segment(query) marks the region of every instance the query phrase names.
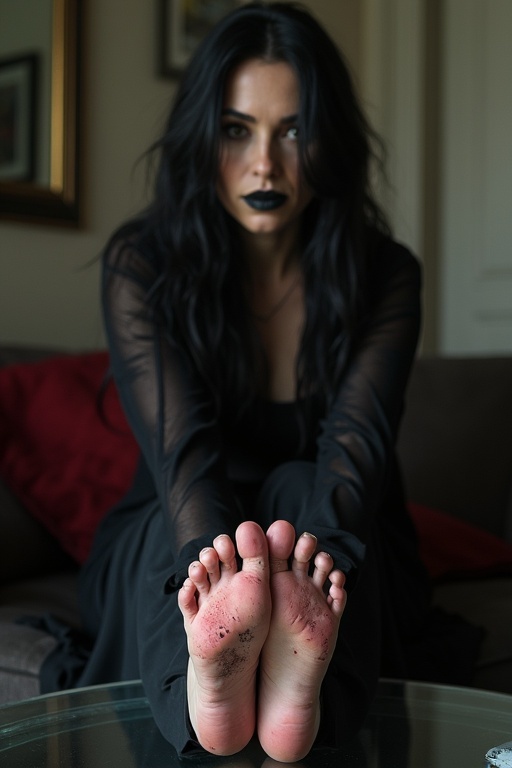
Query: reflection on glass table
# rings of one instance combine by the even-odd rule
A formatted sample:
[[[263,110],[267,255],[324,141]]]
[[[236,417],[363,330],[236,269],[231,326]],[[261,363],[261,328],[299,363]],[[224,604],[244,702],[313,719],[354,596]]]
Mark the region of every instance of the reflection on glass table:
[[[5,768],[168,768],[188,766],[223,766],[237,768],[270,768],[280,765],[265,756],[256,740],[234,757],[223,758],[202,754],[180,760],[174,750],[160,735],[153,720],[141,684],[136,681],[83,689],[40,697],[0,708],[0,765]],[[355,768],[486,768],[485,754],[489,749],[512,739],[512,696],[476,690],[408,682],[382,681],[367,721],[357,738],[337,749],[315,748],[301,764],[306,768]]]

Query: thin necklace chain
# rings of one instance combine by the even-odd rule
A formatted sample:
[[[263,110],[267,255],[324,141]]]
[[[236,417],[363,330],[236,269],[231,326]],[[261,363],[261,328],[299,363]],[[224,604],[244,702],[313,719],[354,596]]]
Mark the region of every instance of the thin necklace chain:
[[[271,308],[269,312],[263,315],[252,312],[251,313],[254,318],[259,321],[265,323],[269,322],[285,305],[290,298],[300,282],[302,275],[299,275],[293,282],[276,304]]]

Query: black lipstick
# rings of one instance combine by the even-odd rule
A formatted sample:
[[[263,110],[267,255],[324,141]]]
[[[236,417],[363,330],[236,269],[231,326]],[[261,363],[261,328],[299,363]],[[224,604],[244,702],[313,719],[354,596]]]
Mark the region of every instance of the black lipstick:
[[[286,195],[273,191],[257,191],[247,195],[243,198],[248,205],[255,210],[264,211],[268,211],[276,209],[284,204],[287,198]]]

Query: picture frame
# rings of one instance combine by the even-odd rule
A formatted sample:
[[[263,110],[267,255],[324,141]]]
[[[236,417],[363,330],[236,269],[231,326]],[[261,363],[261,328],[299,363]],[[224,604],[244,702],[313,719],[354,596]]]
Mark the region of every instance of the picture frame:
[[[208,32],[223,16],[243,3],[243,0],[160,0],[160,16],[159,20],[161,33],[160,50],[160,74],[165,77],[175,78],[180,76],[187,65],[190,58],[203,38]]]
[[[33,179],[35,171],[36,105],[37,54],[29,54],[12,58],[0,60],[0,182],[27,182]]]

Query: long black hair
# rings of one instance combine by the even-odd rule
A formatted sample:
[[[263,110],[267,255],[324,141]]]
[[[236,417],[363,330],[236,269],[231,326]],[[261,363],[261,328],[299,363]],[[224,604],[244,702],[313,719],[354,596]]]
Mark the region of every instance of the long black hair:
[[[160,277],[151,294],[155,309],[164,315],[170,339],[186,348],[202,378],[211,388],[219,408],[227,402],[244,406],[255,396],[254,347],[247,310],[243,301],[232,223],[216,197],[216,183],[219,161],[221,116],[226,79],[235,66],[252,58],[287,62],[295,72],[300,86],[299,143],[301,170],[315,197],[304,213],[302,267],[305,281],[306,319],[299,353],[297,397],[320,391],[328,401],[338,385],[364,310],[367,256],[370,239],[376,232],[388,234],[386,221],[370,191],[369,176],[373,136],[356,98],[347,66],[333,42],[309,12],[294,3],[251,3],[242,6],[222,19],[201,44],[181,80],[163,136],[153,147],[160,155],[152,204],[140,217],[117,230],[109,245],[129,240],[131,246],[157,263]]]

